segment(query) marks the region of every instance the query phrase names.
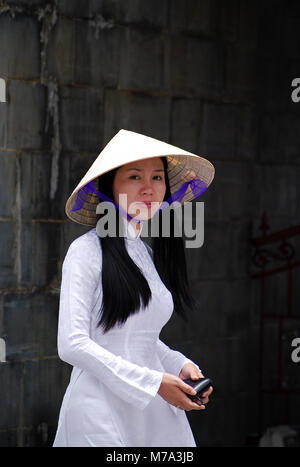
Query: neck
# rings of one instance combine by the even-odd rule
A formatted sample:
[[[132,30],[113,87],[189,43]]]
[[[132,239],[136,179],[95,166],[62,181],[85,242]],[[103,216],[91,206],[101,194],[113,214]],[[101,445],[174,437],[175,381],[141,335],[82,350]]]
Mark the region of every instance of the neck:
[[[130,220],[129,222],[132,227],[134,228],[136,236],[139,234],[141,227],[141,223],[139,222],[133,221],[135,220]]]
[[[135,221],[132,218],[128,219],[126,215],[125,217],[122,213],[120,217],[125,224],[125,235],[128,239],[132,239],[132,240],[136,239],[140,236],[142,229],[143,225],[143,221],[139,222]]]

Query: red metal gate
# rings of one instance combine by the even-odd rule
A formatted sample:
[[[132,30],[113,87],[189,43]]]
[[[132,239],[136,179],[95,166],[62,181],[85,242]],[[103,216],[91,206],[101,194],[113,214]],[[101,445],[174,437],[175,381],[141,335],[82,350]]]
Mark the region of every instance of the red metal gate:
[[[292,358],[292,343],[295,338],[300,338],[300,263],[299,256],[300,225],[296,225],[274,233],[268,233],[269,228],[266,213],[263,213],[261,227],[262,235],[252,240],[254,251],[252,259],[256,269],[252,277],[259,281],[259,380],[258,409],[258,430],[260,435],[270,426],[281,425],[300,426],[300,361],[298,365]]]

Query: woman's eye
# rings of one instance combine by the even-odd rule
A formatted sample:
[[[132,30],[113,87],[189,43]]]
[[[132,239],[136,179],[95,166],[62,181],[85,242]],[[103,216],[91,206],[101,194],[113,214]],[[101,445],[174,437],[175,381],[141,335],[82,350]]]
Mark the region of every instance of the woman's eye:
[[[159,181],[163,180],[161,176],[159,175],[157,175],[152,178]],[[135,180],[139,178],[139,175],[133,175],[129,177],[131,178],[129,179],[133,179]]]

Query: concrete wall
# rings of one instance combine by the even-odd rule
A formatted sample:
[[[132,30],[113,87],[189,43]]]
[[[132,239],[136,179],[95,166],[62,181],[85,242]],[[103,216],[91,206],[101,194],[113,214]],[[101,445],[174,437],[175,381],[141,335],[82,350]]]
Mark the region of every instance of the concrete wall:
[[[140,132],[169,142],[208,158],[216,167],[216,179],[201,199],[205,204],[205,244],[198,250],[186,250],[193,292],[199,302],[199,313],[185,326],[174,316],[161,335],[166,342],[194,359],[215,382],[215,394],[205,412],[189,414],[198,444],[202,446],[244,445],[249,434],[257,430],[257,401],[258,327],[257,286],[251,278],[251,237],[258,234],[261,215],[266,209],[273,231],[299,222],[300,134],[300,106],[291,101],[291,80],[299,75],[300,53],[299,36],[300,10],[298,2],[269,1],[231,0],[220,2],[213,0],[105,0],[74,1],[0,0],[0,77],[6,80],[6,103],[0,103],[0,336],[6,341],[7,363],[0,363],[0,446],[51,446],[62,398],[71,369],[57,358],[56,339],[61,264],[71,241],[88,230],[67,220],[64,207],[67,198],[108,140],[121,128]],[[269,416],[264,424],[274,423]],[[299,413],[294,420],[300,424]]]

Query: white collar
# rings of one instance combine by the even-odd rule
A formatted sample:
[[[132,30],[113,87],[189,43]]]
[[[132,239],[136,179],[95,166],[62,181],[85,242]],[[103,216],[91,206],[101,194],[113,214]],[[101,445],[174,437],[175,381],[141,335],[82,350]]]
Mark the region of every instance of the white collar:
[[[142,230],[143,226],[143,220],[140,224],[140,229],[137,234],[136,231],[132,224],[132,223],[136,221],[132,221],[130,222],[121,214],[120,218],[123,220],[125,226],[124,233],[125,238],[127,238],[127,240],[131,240],[134,241],[138,239],[141,235]]]

